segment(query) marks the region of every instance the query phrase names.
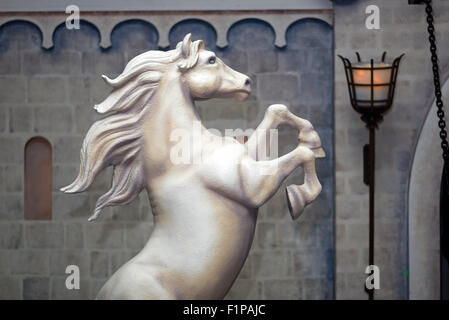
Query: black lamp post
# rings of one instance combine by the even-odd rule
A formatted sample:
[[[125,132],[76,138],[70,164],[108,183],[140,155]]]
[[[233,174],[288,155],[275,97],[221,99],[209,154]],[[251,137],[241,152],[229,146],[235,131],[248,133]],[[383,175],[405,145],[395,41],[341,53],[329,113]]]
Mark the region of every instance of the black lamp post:
[[[394,59],[392,63],[385,63],[386,52],[383,53],[381,62],[375,62],[372,58],[369,63],[363,63],[358,52],[356,52],[358,62],[353,64],[346,58],[339,56],[343,61],[349,92],[352,107],[358,112],[369,130],[369,144],[364,146],[363,150],[364,158],[364,183],[369,186],[369,265],[374,265],[374,218],[375,154],[375,130],[383,118],[383,114],[390,109],[393,101],[398,70],[402,55]],[[370,300],[374,300],[374,289],[368,291]]]

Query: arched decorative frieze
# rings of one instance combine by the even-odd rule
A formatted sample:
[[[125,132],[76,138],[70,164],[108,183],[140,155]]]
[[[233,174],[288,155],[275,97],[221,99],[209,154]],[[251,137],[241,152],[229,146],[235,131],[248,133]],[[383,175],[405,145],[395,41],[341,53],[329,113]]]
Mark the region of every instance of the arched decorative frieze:
[[[158,44],[160,48],[167,48],[169,45],[169,38],[170,30],[177,24],[186,20],[201,20],[210,25],[215,29],[217,36],[216,45],[221,48],[228,46],[227,37],[228,31],[232,26],[240,21],[250,19],[254,19],[263,21],[267,23],[273,28],[275,35],[275,45],[280,48],[286,46],[286,33],[290,25],[299,20],[311,18],[323,21],[332,27],[333,22],[332,17],[332,11],[326,10],[302,10],[297,11],[237,12],[239,11],[221,12],[127,12],[122,13],[112,12],[88,12],[80,14],[80,19],[88,22],[95,26],[99,31],[100,35],[100,47],[107,50],[111,45],[111,35],[115,27],[123,22],[130,20],[138,20],[146,22],[155,27],[158,33]],[[19,20],[30,22],[38,27],[42,34],[42,47],[48,49],[53,47],[53,35],[56,28],[65,22],[68,16],[65,13],[53,12],[51,13],[9,13],[0,15],[0,27],[9,22]]]

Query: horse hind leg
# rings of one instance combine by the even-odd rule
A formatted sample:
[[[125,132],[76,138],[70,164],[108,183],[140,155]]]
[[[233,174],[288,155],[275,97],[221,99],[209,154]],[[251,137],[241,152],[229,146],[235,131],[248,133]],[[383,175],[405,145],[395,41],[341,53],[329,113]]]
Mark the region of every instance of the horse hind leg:
[[[320,183],[316,174],[315,165],[315,159],[305,162],[303,166],[305,174],[304,179],[304,184],[300,185],[291,185],[286,188],[286,192],[287,202],[290,213],[293,220],[297,219],[303,212],[305,207],[317,198],[321,191],[322,187]]]

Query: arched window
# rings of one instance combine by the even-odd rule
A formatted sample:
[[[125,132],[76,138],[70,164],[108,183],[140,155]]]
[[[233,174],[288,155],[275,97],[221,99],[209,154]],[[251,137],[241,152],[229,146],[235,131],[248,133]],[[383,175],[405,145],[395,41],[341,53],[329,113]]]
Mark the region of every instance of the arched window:
[[[42,137],[33,137],[26,143],[25,148],[25,220],[50,220],[52,216],[52,148],[50,142],[46,139]]]

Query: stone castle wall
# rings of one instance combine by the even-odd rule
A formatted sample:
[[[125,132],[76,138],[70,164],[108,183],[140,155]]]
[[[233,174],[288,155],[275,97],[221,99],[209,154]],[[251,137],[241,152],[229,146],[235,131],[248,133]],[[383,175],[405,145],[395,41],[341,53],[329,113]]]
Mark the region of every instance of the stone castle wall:
[[[156,48],[157,33],[150,25],[131,20],[118,26],[112,34],[112,47],[106,50],[99,49],[97,29],[83,22],[80,30],[68,30],[60,26],[54,36],[54,47],[50,50],[41,49],[41,35],[33,25],[22,22],[12,22],[0,28],[0,189],[0,298],[27,299],[60,299],[93,298],[110,275],[143,247],[150,234],[153,223],[150,207],[145,192],[130,205],[105,209],[99,221],[87,223],[99,196],[108,191],[112,170],[105,170],[87,192],[75,195],[65,195],[57,189],[70,183],[77,174],[82,140],[89,127],[98,117],[92,107],[104,99],[110,90],[101,78],[101,73],[113,77],[122,71],[127,61],[139,53]],[[237,299],[313,299],[334,297],[334,215],[333,119],[333,29],[326,24],[313,19],[296,22],[287,32],[287,48],[275,48],[273,30],[263,22],[248,20],[233,26],[228,33],[229,46],[225,49],[216,49],[213,29],[205,23],[194,21],[181,23],[172,29],[170,37],[171,48],[189,31],[195,40],[200,38],[232,67],[250,76],[254,83],[252,96],[246,101],[216,100],[198,103],[198,108],[206,126],[216,128],[255,128],[262,118],[265,110],[272,103],[286,103],[294,113],[311,121],[322,138],[328,158],[317,160],[317,173],[323,185],[323,192],[298,221],[292,221],[287,210],[284,192],[285,185],[302,181],[301,168],[296,172],[270,201],[261,208],[252,250],[243,270],[227,297]],[[43,136],[51,142],[53,149],[53,218],[49,221],[24,221],[24,145],[33,136]],[[79,265],[81,273],[81,290],[70,291],[65,288],[65,267],[70,264]],[[291,150],[298,144],[295,130],[280,128],[280,154]]]

